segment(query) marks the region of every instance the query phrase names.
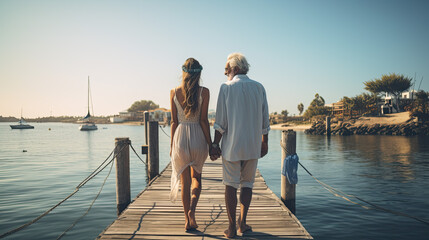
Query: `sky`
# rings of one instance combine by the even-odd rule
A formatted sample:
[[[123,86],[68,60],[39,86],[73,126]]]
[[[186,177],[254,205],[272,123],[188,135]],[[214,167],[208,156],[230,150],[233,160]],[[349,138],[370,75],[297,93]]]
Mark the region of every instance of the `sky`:
[[[405,0],[401,1],[389,0],[334,0],[260,1],[252,0],[184,1],[144,0],[134,1],[82,0],[64,1],[0,0],[0,116],[20,116],[22,108],[24,118],[54,116],[84,116],[87,111],[87,79],[90,78],[94,114],[98,116],[114,115],[129,108],[135,101],[150,100],[165,108],[170,109],[169,90],[181,84],[181,66],[189,56],[197,59],[203,66],[201,85],[210,89],[210,101],[209,108],[215,110],[220,85],[227,80],[224,71],[227,56],[236,51],[244,54],[251,66],[247,76],[265,85],[270,112],[280,112],[285,109],[292,115],[298,115],[297,105],[303,102],[305,110],[317,92],[328,103],[338,102],[343,96],[353,97],[365,92],[363,83],[380,77],[385,74],[396,73],[416,79],[415,89],[429,90],[429,1]]]

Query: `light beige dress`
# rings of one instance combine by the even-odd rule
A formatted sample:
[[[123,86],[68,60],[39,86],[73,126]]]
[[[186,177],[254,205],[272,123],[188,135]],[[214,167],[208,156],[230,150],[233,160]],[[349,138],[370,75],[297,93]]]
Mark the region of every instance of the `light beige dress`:
[[[185,169],[190,166],[197,172],[201,174],[204,163],[208,156],[208,145],[205,139],[205,137],[200,124],[200,117],[202,98],[201,93],[203,89],[200,89],[199,103],[198,108],[194,115],[187,118],[186,119],[184,111],[177,98],[177,94],[175,93],[173,100],[177,109],[178,125],[174,134],[172,146],[171,162],[172,166],[170,199],[173,203],[177,199],[177,195],[179,190],[180,180],[180,176]]]

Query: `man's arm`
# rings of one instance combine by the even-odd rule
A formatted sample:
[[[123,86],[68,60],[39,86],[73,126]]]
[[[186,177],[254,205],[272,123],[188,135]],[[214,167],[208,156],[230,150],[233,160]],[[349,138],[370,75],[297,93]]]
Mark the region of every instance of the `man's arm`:
[[[265,90],[263,87],[263,97],[262,116],[263,121],[262,126],[262,137],[261,154],[261,158],[265,156],[268,152],[268,133],[270,129],[270,125],[269,116],[267,99]]]
[[[219,146],[219,143],[222,137],[222,134],[226,131],[228,126],[227,121],[227,115],[225,98],[224,91],[224,85],[222,85],[219,92],[216,111],[216,117],[214,125],[215,133],[215,137],[212,145],[212,150],[210,153],[211,160],[215,160],[221,156],[221,150]]]
[[[219,144],[220,141],[222,137],[222,134],[217,130],[215,131],[215,135],[214,142],[212,143]]]
[[[265,156],[268,152],[268,134],[264,134],[266,135],[262,135],[262,139],[261,152],[261,158]]]
[[[209,150],[211,150],[210,155],[211,160],[215,160],[221,156],[221,150],[219,146],[219,143],[222,137],[222,134],[217,130],[215,130],[215,137],[213,143],[213,145],[217,145],[217,147],[213,147]]]

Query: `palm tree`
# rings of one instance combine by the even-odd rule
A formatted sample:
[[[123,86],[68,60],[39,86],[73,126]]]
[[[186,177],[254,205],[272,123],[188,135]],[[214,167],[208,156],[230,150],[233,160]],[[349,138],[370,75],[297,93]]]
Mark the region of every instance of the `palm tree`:
[[[304,112],[304,107],[303,103],[298,104],[298,107],[297,107],[299,111],[299,115],[302,115],[303,110]]]

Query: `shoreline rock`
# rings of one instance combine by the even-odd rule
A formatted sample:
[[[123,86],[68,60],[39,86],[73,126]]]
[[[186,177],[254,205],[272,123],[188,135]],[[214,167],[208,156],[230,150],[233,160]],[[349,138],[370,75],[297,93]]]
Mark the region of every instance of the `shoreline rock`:
[[[424,135],[429,136],[429,123],[420,123],[409,120],[403,123],[395,124],[369,124],[356,125],[350,122],[339,122],[336,124],[331,124],[331,135],[339,135],[343,136],[354,135],[390,135],[407,136]],[[326,135],[325,123],[324,121],[320,121],[313,124],[310,129],[303,131],[307,134],[314,135]]]

